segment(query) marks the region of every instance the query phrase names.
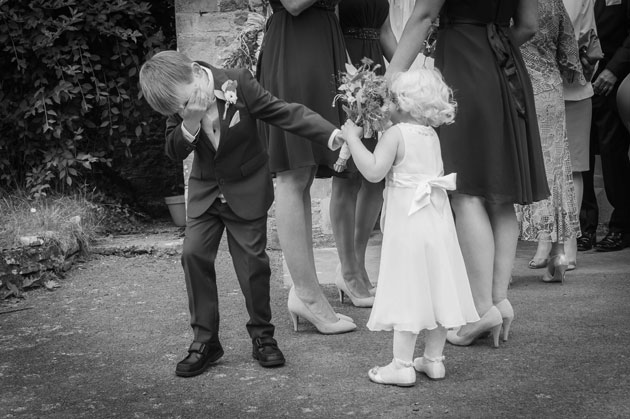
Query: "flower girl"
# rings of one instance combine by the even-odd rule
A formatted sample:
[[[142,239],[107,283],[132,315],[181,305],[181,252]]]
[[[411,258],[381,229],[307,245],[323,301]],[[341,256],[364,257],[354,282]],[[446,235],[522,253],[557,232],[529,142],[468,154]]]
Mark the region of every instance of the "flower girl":
[[[383,237],[378,285],[373,308],[367,326],[371,331],[393,330],[393,361],[385,367],[373,367],[368,374],[372,382],[401,386],[414,386],[416,379],[415,369],[433,379],[445,378],[443,350],[446,339],[446,330],[479,320],[473,301],[446,190],[455,190],[456,174],[444,175],[438,136],[433,128],[454,121],[455,108],[452,93],[437,70],[423,68],[400,73],[392,82],[390,108],[393,126],[385,131],[372,154],[361,143],[362,129],[349,120],[343,125],[343,133],[357,167],[366,179],[376,182],[386,178],[381,224]],[[416,340],[420,331],[426,329],[424,355],[412,361]]]

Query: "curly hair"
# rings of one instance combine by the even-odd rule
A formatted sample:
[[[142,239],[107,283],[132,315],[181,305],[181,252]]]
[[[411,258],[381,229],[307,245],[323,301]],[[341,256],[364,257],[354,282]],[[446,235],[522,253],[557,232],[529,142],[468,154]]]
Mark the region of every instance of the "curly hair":
[[[407,71],[395,75],[390,89],[395,103],[401,111],[407,112],[415,119],[422,124],[437,127],[443,124],[449,124],[454,121],[456,106],[451,88],[445,83],[440,72],[436,69],[421,68]]]

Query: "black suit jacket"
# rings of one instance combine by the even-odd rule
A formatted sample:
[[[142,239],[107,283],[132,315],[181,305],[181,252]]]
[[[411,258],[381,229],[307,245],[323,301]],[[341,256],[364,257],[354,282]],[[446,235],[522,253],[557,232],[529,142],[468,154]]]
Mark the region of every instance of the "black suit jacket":
[[[234,213],[243,219],[251,220],[265,216],[273,200],[273,185],[269,169],[266,148],[258,136],[257,120],[274,125],[326,147],[332,133],[336,127],[319,115],[305,106],[280,100],[261,87],[247,69],[219,69],[203,62],[198,63],[211,70],[214,80],[214,89],[219,91],[226,80],[238,81],[236,103],[229,106],[224,119],[226,101],[217,98],[218,113],[220,120],[220,140],[216,150],[205,133],[201,129],[194,142],[188,142],[181,131],[182,118],[178,115],[169,116],[166,126],[166,153],[171,159],[181,161],[194,151],[195,155],[188,183],[187,217],[198,218],[208,209],[221,192]],[[230,122],[238,110],[241,121],[229,128]]]
[[[618,79],[619,84],[630,71],[630,0],[621,0],[618,4],[606,6],[606,0],[596,0],[594,8],[594,13],[598,34],[604,55],[604,59],[599,62],[598,70],[593,79],[594,80],[603,69],[607,69],[613,73]]]

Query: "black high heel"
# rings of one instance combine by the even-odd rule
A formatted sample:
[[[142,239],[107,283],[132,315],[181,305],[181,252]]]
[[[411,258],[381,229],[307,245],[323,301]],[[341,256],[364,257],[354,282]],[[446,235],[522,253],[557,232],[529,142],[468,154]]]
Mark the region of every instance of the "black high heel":
[[[560,282],[562,284],[564,283],[565,275],[568,268],[568,263],[565,254],[559,254],[552,257],[549,261],[547,266],[547,270],[542,277],[542,281],[548,283]]]

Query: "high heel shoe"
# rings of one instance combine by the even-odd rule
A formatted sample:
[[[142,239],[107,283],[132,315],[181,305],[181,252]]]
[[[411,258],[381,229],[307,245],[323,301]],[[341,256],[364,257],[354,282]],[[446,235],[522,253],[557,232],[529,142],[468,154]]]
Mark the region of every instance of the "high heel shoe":
[[[481,318],[480,320],[457,329],[447,331],[447,341],[453,345],[462,346],[467,346],[473,343],[480,336],[490,331],[492,334],[494,347],[499,347],[499,335],[503,322],[501,314],[495,306],[492,306]]]
[[[328,322],[319,318],[313,313],[309,309],[299,298],[295,293],[293,286],[289,292],[287,305],[294,327],[294,331],[298,332],[298,321],[299,317],[305,319],[315,326],[319,333],[326,334],[338,334],[350,332],[356,329],[356,325],[351,321],[345,320],[351,318],[341,315],[345,318],[341,318],[339,314],[337,313],[338,322]]]
[[[548,283],[559,282],[563,284],[565,277],[566,272],[568,268],[568,263],[564,254],[559,254],[552,257],[549,262],[547,266],[547,271],[543,274],[542,281]]]
[[[511,324],[514,318],[514,312],[511,304],[508,299],[504,299],[495,305],[499,311],[502,317],[502,338],[503,342],[508,341],[508,337]]]
[[[343,279],[342,275],[335,275],[335,284],[338,289],[340,302],[344,303],[344,295],[348,296],[354,306],[359,307],[372,307],[374,302],[374,296],[366,297],[358,297],[352,294],[347,285]]]
[[[351,317],[344,315],[340,313],[336,313],[338,319],[347,321],[353,323],[354,323],[353,319]]]

